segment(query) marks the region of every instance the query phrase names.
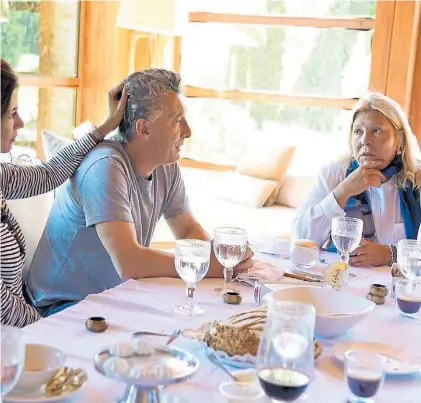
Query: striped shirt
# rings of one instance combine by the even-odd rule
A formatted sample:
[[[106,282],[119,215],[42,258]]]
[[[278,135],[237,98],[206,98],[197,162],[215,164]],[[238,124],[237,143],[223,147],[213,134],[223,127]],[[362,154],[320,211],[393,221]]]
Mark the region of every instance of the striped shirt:
[[[47,162],[39,165],[26,166],[9,163],[0,163],[0,193],[1,211],[0,270],[1,324],[23,327],[36,321],[40,318],[35,308],[26,303],[22,290],[22,273],[25,262],[25,253],[26,249],[24,236],[17,222],[11,213],[5,200],[27,198],[49,192],[56,188],[66,181],[76,170],[86,154],[102,139],[94,132],[86,135],[78,141],[66,147],[53,158]]]

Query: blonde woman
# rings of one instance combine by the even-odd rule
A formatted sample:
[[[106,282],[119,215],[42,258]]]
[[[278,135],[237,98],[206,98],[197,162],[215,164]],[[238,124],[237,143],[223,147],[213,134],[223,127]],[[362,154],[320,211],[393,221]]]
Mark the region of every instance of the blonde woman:
[[[312,239],[329,251],[335,250],[330,238],[331,221],[333,217],[345,215],[364,219],[363,240],[350,258],[350,264],[355,267],[390,265],[396,260],[396,244],[401,239],[416,239],[421,224],[421,204],[420,200],[421,180],[421,164],[420,149],[402,108],[393,100],[379,93],[368,93],[365,97],[361,98],[353,109],[349,137],[350,154],[345,161],[330,164],[321,170],[317,183],[300,209],[295,222],[295,237]]]

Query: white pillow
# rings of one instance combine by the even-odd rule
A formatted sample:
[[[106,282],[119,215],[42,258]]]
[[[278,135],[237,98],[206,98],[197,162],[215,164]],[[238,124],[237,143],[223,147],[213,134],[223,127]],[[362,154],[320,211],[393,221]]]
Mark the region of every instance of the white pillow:
[[[67,138],[61,137],[53,133],[43,129],[42,134],[43,148],[46,159],[48,160],[56,156],[59,151],[60,151],[68,145],[72,144],[73,140]]]
[[[20,226],[26,241],[26,256],[25,267],[23,275],[25,277],[27,273],[47,221],[54,198],[54,192],[50,192],[48,193],[25,199],[7,200],[7,205]]]
[[[268,198],[277,186],[279,182],[269,180],[261,179],[250,176],[232,172],[228,172],[220,183],[218,191],[217,199],[223,200],[240,204],[247,207],[254,208],[258,208],[262,207]]]

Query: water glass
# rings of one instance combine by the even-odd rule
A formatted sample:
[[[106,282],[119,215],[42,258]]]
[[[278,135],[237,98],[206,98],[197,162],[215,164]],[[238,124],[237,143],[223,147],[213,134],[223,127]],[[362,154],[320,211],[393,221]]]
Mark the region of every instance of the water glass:
[[[257,373],[263,390],[269,398],[281,402],[290,402],[295,401],[303,395],[313,375],[314,367],[313,340],[315,324],[315,309],[313,305],[288,301],[278,301],[270,300],[269,305],[268,316],[260,342],[256,360]]]
[[[318,244],[312,241],[300,239],[291,242],[290,247],[290,253],[292,264],[297,267],[301,269],[310,269],[316,265],[317,260],[319,256],[319,248]]]
[[[22,336],[22,331],[18,328],[2,325],[1,328],[1,375],[1,396],[4,396],[11,391],[18,381],[22,373],[25,359],[25,345]]]
[[[210,242],[206,241],[189,239],[184,239],[182,240],[177,240],[175,248],[175,267],[180,278],[186,282],[187,304],[185,305],[175,307],[173,312],[183,315],[193,316],[203,314],[204,310],[199,305],[193,301],[194,293],[196,287],[196,283],[204,278],[209,268],[211,247]]]
[[[409,318],[421,318],[421,279],[415,280],[398,279],[395,283],[395,292],[396,308],[399,314],[404,317]]]
[[[407,239],[403,239],[398,242],[397,251],[397,260],[399,268],[401,272],[407,279],[412,280],[417,278],[421,278],[421,241]]]
[[[247,233],[243,228],[225,227],[220,227],[215,229],[213,244],[214,253],[217,259],[223,266],[224,283],[223,288],[218,288],[214,289],[214,293],[220,295],[228,291],[227,284],[232,281],[234,267],[238,265],[243,259],[246,253],[248,243],[247,238]]]
[[[370,403],[374,402],[373,397],[375,397],[383,382],[385,376],[384,367],[384,358],[377,353],[365,351],[349,351],[345,353],[345,375],[351,396],[347,399],[349,403]]]
[[[327,282],[335,290],[340,290],[348,284],[349,270],[349,266],[348,266],[350,254],[353,251],[358,247],[361,241],[363,228],[363,222],[361,219],[348,217],[334,217],[332,221],[332,229],[331,234],[333,242],[340,254],[342,264],[333,264],[325,269],[325,278],[327,278]]]

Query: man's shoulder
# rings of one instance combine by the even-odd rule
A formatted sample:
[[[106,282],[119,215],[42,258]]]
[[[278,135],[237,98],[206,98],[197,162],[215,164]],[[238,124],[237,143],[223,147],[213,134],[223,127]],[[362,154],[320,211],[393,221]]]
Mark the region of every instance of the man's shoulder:
[[[161,180],[170,180],[170,183],[171,182],[178,177],[181,176],[180,167],[178,162],[172,164],[159,166],[156,170],[157,177]]]
[[[106,140],[94,148],[86,155],[77,171],[77,176],[83,175],[94,165],[102,164],[105,167],[117,162],[123,165],[127,165],[127,155],[125,151],[123,146],[119,143],[115,141],[110,140]]]

